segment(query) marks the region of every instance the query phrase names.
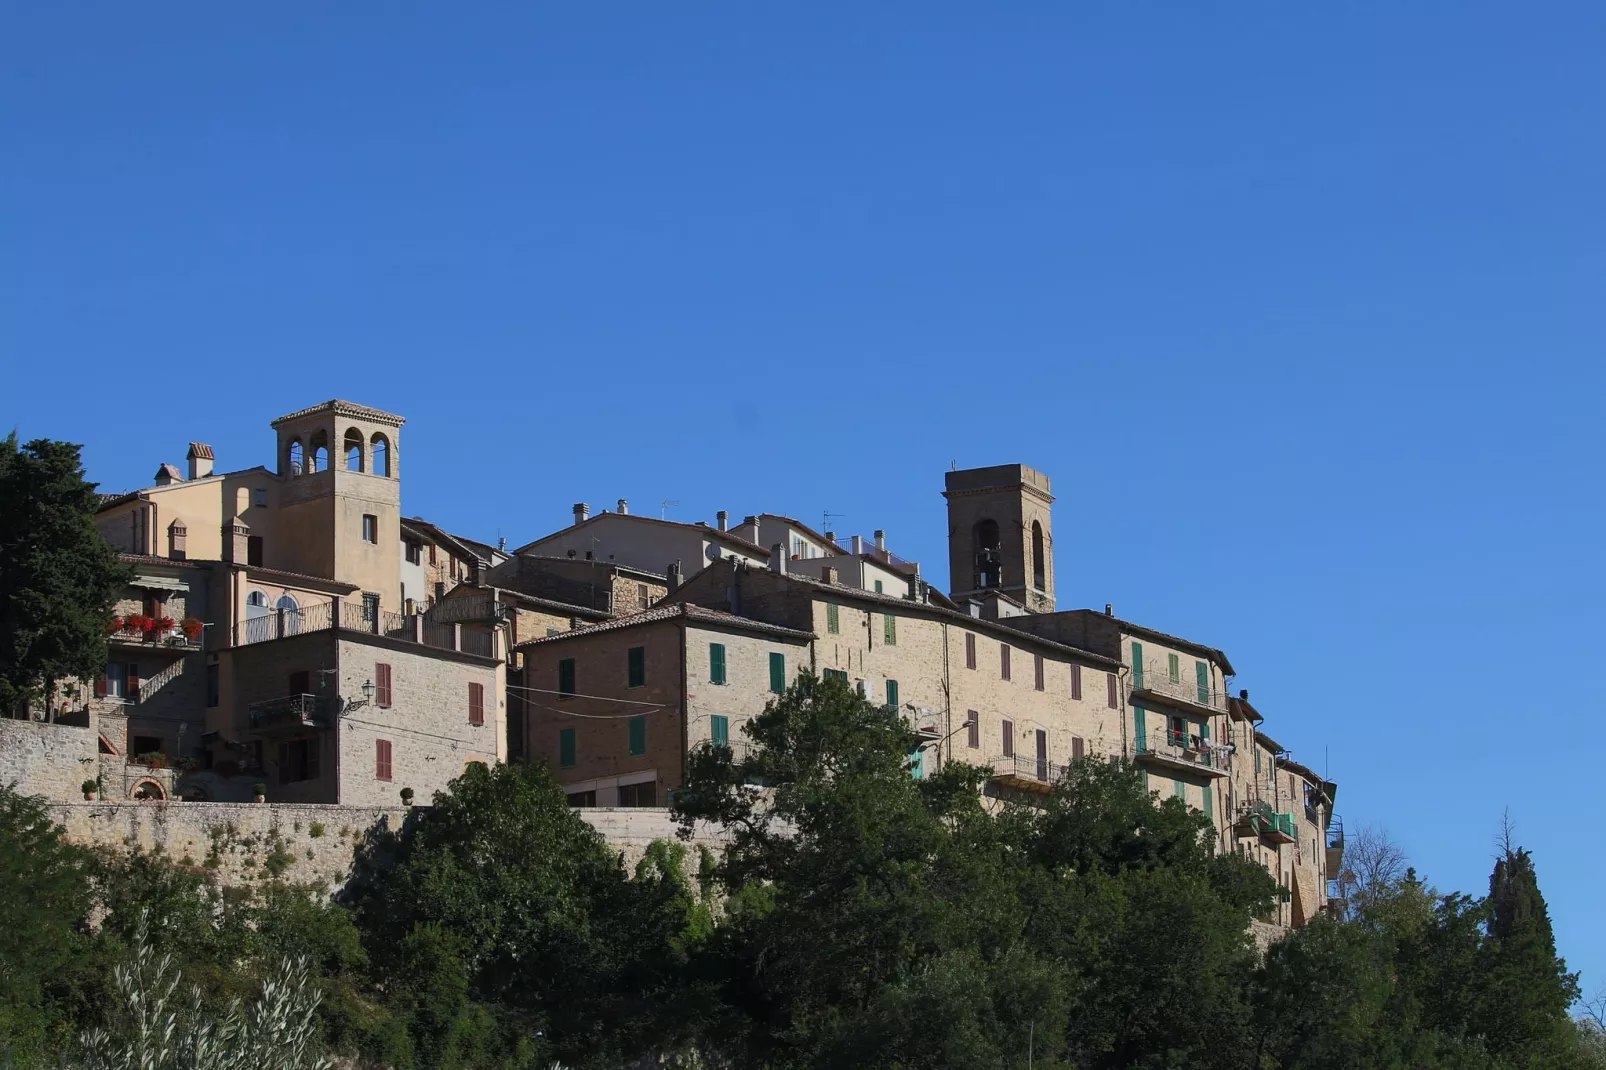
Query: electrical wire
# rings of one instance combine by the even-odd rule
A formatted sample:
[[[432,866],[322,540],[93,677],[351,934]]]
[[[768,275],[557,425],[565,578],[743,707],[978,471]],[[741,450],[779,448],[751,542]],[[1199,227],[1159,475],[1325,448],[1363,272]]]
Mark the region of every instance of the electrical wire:
[[[616,702],[625,704],[662,707],[666,704],[624,699],[607,696],[589,695],[528,687],[521,685],[506,684],[507,690],[516,690],[542,694],[556,695],[562,697],[587,699]]]

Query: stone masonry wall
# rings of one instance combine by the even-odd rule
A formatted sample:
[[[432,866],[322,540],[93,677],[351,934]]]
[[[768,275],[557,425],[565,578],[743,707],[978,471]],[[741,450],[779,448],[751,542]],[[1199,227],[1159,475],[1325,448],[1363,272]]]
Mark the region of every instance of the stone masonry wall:
[[[13,785],[24,794],[40,795],[53,802],[82,798],[81,783],[99,776],[97,733],[92,721],[89,727],[0,719],[0,784]]]

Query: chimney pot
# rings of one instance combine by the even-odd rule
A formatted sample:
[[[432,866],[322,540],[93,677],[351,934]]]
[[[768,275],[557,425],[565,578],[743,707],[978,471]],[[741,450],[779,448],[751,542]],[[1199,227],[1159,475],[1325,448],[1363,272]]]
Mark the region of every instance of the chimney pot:
[[[837,569],[832,567],[826,567],[822,569],[822,581],[829,585],[836,585],[839,581],[839,573]]]
[[[576,524],[585,522],[589,517],[589,505],[584,502],[580,502],[573,505],[573,510],[574,520]]]
[[[1248,689],[1240,689],[1240,700],[1247,702],[1249,699],[1249,693]]]
[[[772,545],[770,553],[770,570],[778,574],[785,575],[787,571],[787,561],[784,551],[784,546],[780,542]]]
[[[856,535],[851,537],[851,553],[856,556],[864,554],[864,541],[862,536]]]
[[[628,501],[623,498],[617,499],[617,512],[620,514],[624,514],[628,515],[629,511],[628,506]]]
[[[680,561],[676,561],[670,564],[667,574],[667,587],[668,593],[673,593],[677,591],[681,583],[681,577],[682,567]]]
[[[836,540],[836,532],[828,530],[824,532],[824,534],[826,541],[834,543]]]
[[[214,469],[214,453],[211,446],[203,443],[191,442],[187,455],[189,476],[190,480],[201,478],[211,475]]]
[[[1113,604],[1109,603],[1106,603],[1105,610],[1105,614],[1108,616],[1113,616]]]
[[[716,518],[718,530],[723,531],[728,530],[729,516],[729,512],[725,510],[719,510],[716,514]]]
[[[885,543],[885,531],[881,529],[876,529],[873,534],[875,548],[879,551],[885,551],[886,548]]]

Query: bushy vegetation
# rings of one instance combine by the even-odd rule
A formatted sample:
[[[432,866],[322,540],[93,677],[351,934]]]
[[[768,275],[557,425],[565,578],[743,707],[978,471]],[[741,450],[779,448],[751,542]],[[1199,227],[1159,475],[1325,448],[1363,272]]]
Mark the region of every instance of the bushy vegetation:
[[[335,1055],[362,1066],[408,1068],[689,1067],[1288,1068],[1601,1068],[1600,1032],[1569,1019],[1578,984],[1557,956],[1532,857],[1508,842],[1484,897],[1436,893],[1379,840],[1349,914],[1300,928],[1261,954],[1248,932],[1279,892],[1265,871],[1236,856],[1213,854],[1206,820],[1173,798],[1157,802],[1126,764],[1084,761],[1041,807],[983,806],[983,771],[958,765],[918,781],[907,770],[914,739],[896,713],[866,703],[838,684],[806,676],[749,726],[749,747],[698,751],[673,806],[683,820],[722,827],[728,839],[718,854],[658,842],[630,873],[539,767],[473,767],[399,829],[370,832],[341,901],[272,878],[248,889],[218,889],[203,871],[158,858],[96,859],[61,841],[36,803],[0,791],[0,884],[14,915],[0,933],[0,1035],[15,1066],[131,1066],[147,1018],[208,1038],[232,1059],[272,1030],[306,1041],[273,1045],[287,1069]],[[133,1012],[131,992],[165,994],[155,1017]],[[185,1065],[180,1047],[151,1066]]]

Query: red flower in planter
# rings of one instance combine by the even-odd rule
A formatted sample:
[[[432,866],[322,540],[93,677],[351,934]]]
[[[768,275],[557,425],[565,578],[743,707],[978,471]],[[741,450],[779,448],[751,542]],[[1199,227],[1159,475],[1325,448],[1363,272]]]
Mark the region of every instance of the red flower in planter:
[[[141,614],[132,614],[122,620],[124,629],[130,632],[145,632],[150,630],[154,623],[151,618]]]
[[[192,640],[198,639],[201,635],[204,629],[203,622],[194,617],[186,617],[180,623],[180,627],[186,637]]]
[[[159,634],[165,633],[173,630],[176,626],[176,622],[170,617],[164,615],[154,619],[151,623],[149,630]]]
[[[124,623],[121,617],[113,616],[109,621],[107,625],[107,632],[110,636],[124,629]]]

